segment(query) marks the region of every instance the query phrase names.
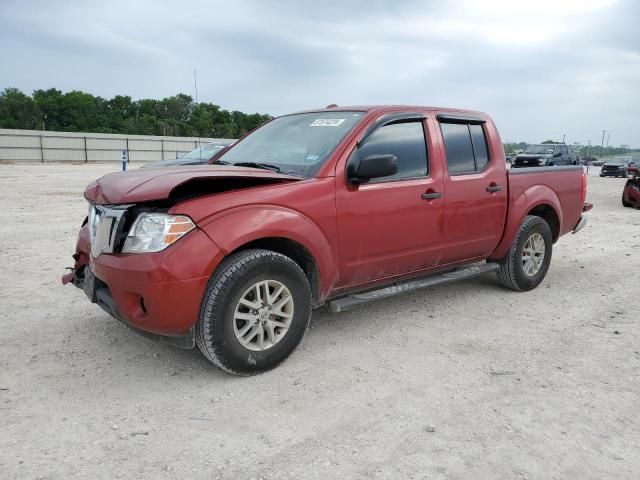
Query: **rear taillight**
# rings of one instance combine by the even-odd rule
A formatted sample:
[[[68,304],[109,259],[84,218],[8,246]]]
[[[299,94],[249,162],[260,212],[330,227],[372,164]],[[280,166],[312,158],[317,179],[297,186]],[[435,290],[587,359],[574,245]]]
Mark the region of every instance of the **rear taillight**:
[[[581,203],[584,203],[586,199],[587,191],[587,176],[585,172],[583,171],[581,183]]]

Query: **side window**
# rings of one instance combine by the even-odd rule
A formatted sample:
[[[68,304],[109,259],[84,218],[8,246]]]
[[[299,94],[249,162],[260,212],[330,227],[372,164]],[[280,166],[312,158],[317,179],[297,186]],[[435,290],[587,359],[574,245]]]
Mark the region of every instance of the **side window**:
[[[452,123],[440,123],[442,133],[444,141],[448,172],[453,175],[467,173],[471,173],[484,169],[489,161],[489,157],[486,139],[482,126],[478,124]]]
[[[565,155],[569,153],[568,150],[567,146],[560,146],[560,152],[564,155]]]
[[[452,174],[467,173],[475,170],[475,166],[473,150],[469,129],[467,124],[442,123],[440,124],[444,140],[448,171]]]
[[[477,124],[468,125],[469,127],[472,139],[476,163],[476,170],[482,170],[488,164],[489,160],[486,139],[481,125]]]
[[[387,125],[378,128],[357,151],[361,158],[375,154],[394,154],[398,159],[398,170],[396,174],[378,179],[372,180],[372,182],[382,182],[392,180],[413,178],[426,176],[428,174],[426,144],[424,130],[421,122],[407,122]]]

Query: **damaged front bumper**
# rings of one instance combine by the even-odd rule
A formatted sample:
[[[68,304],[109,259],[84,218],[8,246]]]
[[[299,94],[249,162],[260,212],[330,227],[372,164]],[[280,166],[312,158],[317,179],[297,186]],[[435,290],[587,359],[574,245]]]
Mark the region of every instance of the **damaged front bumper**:
[[[194,333],[203,295],[211,273],[223,256],[217,247],[205,233],[199,230],[192,231],[175,245],[162,252],[143,254],[101,254],[96,258],[90,257],[90,251],[88,231],[85,225],[80,232],[74,257],[75,263],[73,270],[62,276],[62,284],[71,283],[84,291],[89,300],[99,306],[111,316],[121,321],[139,334],[183,348],[192,348],[196,345]],[[214,259],[210,262],[202,262],[203,258]]]

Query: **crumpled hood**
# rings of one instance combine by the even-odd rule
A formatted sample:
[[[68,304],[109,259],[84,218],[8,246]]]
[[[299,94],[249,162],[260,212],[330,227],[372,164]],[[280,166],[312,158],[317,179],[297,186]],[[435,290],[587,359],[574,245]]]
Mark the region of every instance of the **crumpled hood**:
[[[195,196],[241,188],[266,184],[288,182],[301,180],[301,178],[269,171],[245,167],[209,165],[202,167],[130,170],[125,172],[117,172],[106,175],[88,185],[84,194],[85,198],[90,202],[100,204],[126,204],[169,199],[179,192],[180,196]]]

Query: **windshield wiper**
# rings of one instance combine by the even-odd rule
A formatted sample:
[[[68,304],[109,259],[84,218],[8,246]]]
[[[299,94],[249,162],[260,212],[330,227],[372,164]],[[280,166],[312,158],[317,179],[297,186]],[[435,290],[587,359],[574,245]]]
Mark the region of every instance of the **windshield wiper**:
[[[276,172],[280,172],[281,169],[278,166],[266,163],[250,162],[237,162],[239,163],[235,163],[232,165],[238,166],[242,166],[255,168],[259,168]]]

